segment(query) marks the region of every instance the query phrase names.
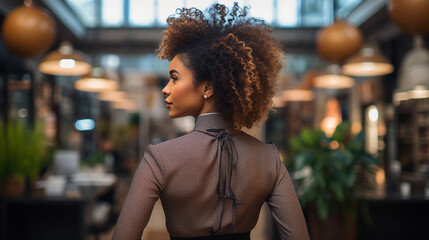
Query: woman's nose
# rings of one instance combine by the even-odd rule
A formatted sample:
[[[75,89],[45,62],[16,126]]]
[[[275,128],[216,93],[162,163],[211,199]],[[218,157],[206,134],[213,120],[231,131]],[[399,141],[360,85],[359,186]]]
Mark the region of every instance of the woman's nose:
[[[170,95],[170,90],[168,86],[169,86],[169,83],[167,83],[167,85],[162,89],[162,93],[166,96]]]

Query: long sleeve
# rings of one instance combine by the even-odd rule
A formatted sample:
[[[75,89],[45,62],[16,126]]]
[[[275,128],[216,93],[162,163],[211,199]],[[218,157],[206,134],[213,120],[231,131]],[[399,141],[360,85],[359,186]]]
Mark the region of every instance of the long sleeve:
[[[275,185],[271,195],[267,200],[267,203],[270,209],[272,215],[275,220],[282,240],[305,240],[310,239],[309,236],[304,216],[292,182],[286,168],[279,158],[277,150],[274,145],[276,153],[276,161],[277,177]]]
[[[126,199],[118,220],[113,237],[114,240],[127,239],[125,240],[133,239],[140,239],[143,231],[148,222],[155,203],[159,197],[162,190],[163,180],[163,174],[162,169],[159,163],[161,159],[157,159],[158,154],[154,146],[150,145],[139,165],[136,171],[133,179]]]

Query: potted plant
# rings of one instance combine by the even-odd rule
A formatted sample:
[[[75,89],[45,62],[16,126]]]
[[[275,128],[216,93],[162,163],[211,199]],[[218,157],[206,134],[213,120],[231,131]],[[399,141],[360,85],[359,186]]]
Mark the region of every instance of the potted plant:
[[[9,120],[6,124],[0,121],[0,193],[7,196],[19,196],[23,194],[25,180],[33,181],[37,178],[44,163],[45,139],[42,126],[40,122],[31,127],[26,125],[21,121],[15,121]]]
[[[375,167],[378,163],[378,159],[366,152],[364,146],[364,135],[363,131],[353,137],[350,133],[350,123],[343,122],[336,127],[332,136],[327,136],[321,129],[303,129],[299,135],[290,139],[289,144],[292,154],[291,159],[286,162],[287,168],[291,171],[300,201],[303,207],[307,209],[310,232],[313,239],[355,239],[356,213],[363,200],[363,193],[374,185],[374,180]]]

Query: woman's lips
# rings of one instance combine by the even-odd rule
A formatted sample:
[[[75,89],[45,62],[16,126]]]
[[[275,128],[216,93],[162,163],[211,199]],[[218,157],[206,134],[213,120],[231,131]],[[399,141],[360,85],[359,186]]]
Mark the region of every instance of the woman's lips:
[[[166,100],[165,99],[166,104],[166,108],[170,108],[172,104],[172,102],[170,102]]]

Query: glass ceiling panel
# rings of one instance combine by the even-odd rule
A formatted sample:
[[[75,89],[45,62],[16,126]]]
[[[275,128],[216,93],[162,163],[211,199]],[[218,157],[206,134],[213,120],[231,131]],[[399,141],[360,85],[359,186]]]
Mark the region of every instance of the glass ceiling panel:
[[[168,0],[157,0],[158,5],[157,14],[157,24],[160,25],[164,26],[166,25],[166,21],[169,16],[175,13],[176,9],[185,6],[184,0],[178,0],[174,1]]]
[[[102,8],[101,15],[101,22],[103,26],[110,27],[115,27],[120,26],[123,24],[124,20],[123,12],[124,7],[123,0],[101,0],[101,10]]]
[[[274,0],[267,0],[263,1],[257,0],[250,0],[245,3],[245,4],[251,6],[250,11],[250,15],[255,17],[264,19],[269,24],[273,23],[274,17]],[[292,0],[295,1],[297,0]]]
[[[186,3],[186,7],[194,7],[198,9],[203,10],[207,8],[207,7],[217,1],[211,0],[187,0]]]
[[[131,26],[135,27],[146,26],[150,26],[154,25],[155,17],[155,0],[144,0],[146,1],[138,0],[130,0],[129,5],[129,22]]]
[[[301,13],[302,17],[301,20],[303,26],[310,27],[316,27],[329,25],[332,21],[332,0],[301,0]]]
[[[335,15],[339,17],[339,18],[343,18],[347,16],[350,12],[360,4],[364,0],[334,0],[334,3]]]
[[[145,28],[162,27],[166,27],[166,20],[170,15],[174,14],[177,8],[188,7],[195,7],[202,10],[206,8],[213,3],[217,2],[221,2],[228,6],[232,6],[234,2],[238,2],[240,6],[250,6],[249,15],[263,19],[272,26],[278,28],[292,28],[321,27],[326,26],[332,23],[334,18],[334,14],[349,14],[362,0],[224,0],[220,1],[216,0],[64,0],[74,11],[76,15],[86,27],[141,27]]]
[[[96,27],[97,23],[96,13],[95,0],[66,0],[66,2],[70,7],[75,14],[82,22],[86,27]]]
[[[298,11],[298,4],[297,0],[285,0],[281,1],[278,1],[277,10],[277,21],[280,26],[293,27],[298,25],[298,16],[299,12]]]

